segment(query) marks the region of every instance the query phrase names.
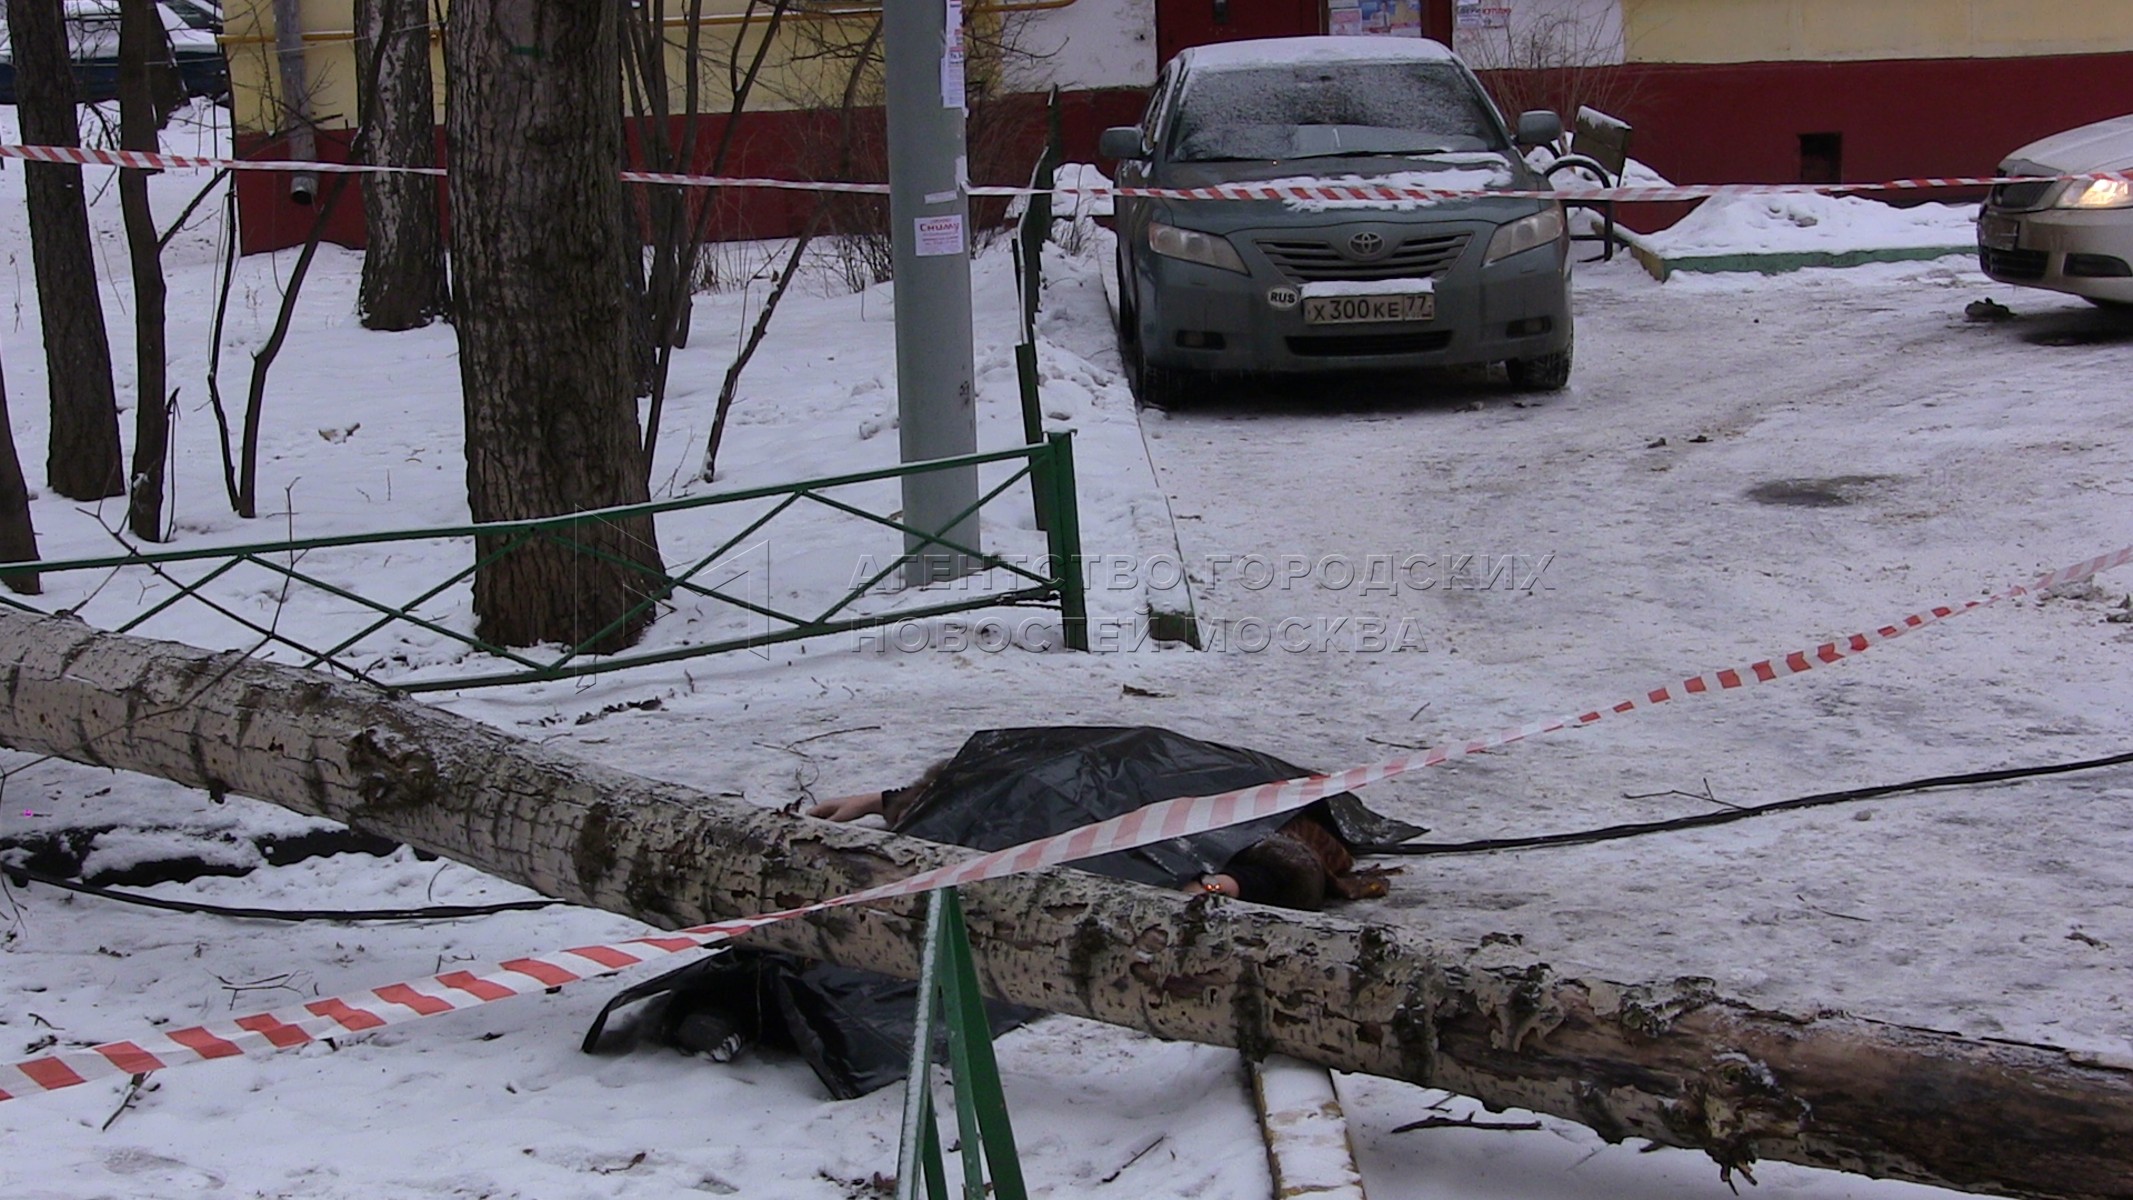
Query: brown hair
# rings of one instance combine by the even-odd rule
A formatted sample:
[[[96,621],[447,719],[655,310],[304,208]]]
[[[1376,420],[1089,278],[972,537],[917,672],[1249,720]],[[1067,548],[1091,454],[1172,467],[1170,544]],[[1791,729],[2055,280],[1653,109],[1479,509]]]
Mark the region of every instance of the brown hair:
[[[1350,849],[1331,829],[1311,815],[1298,815],[1269,836],[1233,856],[1223,869],[1237,880],[1241,898],[1254,902],[1309,911],[1320,910],[1329,897],[1350,900],[1384,896],[1390,888],[1380,872],[1373,870],[1358,872]]]
[[[939,778],[952,760],[945,758],[938,760],[924,770],[914,782],[904,787],[885,790],[882,794],[882,813],[889,827],[896,829],[925,793]]]

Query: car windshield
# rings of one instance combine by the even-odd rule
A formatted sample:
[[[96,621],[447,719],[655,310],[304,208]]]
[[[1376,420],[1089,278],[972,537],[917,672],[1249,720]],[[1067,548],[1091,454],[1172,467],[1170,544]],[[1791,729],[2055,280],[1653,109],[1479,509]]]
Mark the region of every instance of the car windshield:
[[[1332,63],[1262,64],[1191,74],[1180,97],[1170,144],[1172,161],[1264,160],[1342,155],[1406,154],[1502,149],[1502,136],[1483,99],[1456,66],[1445,62],[1364,61]]]

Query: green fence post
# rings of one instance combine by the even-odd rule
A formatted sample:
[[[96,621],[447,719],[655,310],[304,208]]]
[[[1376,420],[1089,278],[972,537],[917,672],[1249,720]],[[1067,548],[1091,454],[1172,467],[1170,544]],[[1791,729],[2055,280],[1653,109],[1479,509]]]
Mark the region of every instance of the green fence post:
[[[1041,414],[1036,346],[1030,341],[1025,341],[1014,347],[1021,401],[1025,444],[1036,447],[1044,438]],[[1031,483],[1035,523],[1038,530],[1049,530],[1052,525],[1053,493],[1049,455],[1033,451],[1031,459]]]
[[[1013,243],[1021,319],[1021,338],[1015,352],[1026,445],[1036,445],[1043,436],[1036,347],[1035,320],[1041,297],[1043,248],[1048,240],[1053,217],[1051,190],[1059,156],[1059,133],[1056,87],[1047,104],[1047,140],[1030,177],[1030,191]],[[1051,528],[1052,495],[1046,467],[1033,458],[1032,473],[1034,519],[1040,531]]]
[[[929,1200],[946,1200],[946,1177],[930,1086],[935,1021],[944,1020],[948,1034],[964,1181],[963,1200],[1028,1200],[1020,1167],[957,891],[950,887],[929,894],[910,1071],[907,1082],[896,1194],[898,1200],[916,1200],[922,1185]]]
[[[922,1185],[930,1200],[945,1200],[943,1165],[931,1095],[932,1046],[938,1003],[939,940],[943,914],[938,892],[930,894],[918,983],[916,1015],[900,1137],[896,1200],[916,1200]]]
[[[1055,575],[1059,580],[1062,618],[1066,644],[1070,649],[1087,651],[1089,646],[1081,548],[1072,451],[1071,432],[1049,433],[1046,440],[1051,452],[1050,470],[1053,484],[1053,523],[1047,531]]]
[[[993,1200],[1026,1200],[1027,1195],[992,1043],[990,1027],[976,975],[958,891],[950,887],[935,893],[944,913],[940,951],[949,968],[942,982],[942,1003],[946,1012],[966,1179],[973,1200],[982,1200],[986,1195],[983,1178],[976,1169],[977,1149],[982,1148],[984,1164],[990,1175]]]

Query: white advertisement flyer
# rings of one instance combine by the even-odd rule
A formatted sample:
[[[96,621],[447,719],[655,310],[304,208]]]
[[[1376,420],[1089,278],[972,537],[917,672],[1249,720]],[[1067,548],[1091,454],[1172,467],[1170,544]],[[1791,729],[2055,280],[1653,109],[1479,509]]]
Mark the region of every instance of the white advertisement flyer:
[[[963,217],[958,213],[936,216],[925,216],[914,218],[915,232],[915,254],[921,257],[960,254],[965,251]]]
[[[961,0],[945,0],[945,46],[940,69],[943,108],[960,109],[965,108],[966,86],[966,49]]]

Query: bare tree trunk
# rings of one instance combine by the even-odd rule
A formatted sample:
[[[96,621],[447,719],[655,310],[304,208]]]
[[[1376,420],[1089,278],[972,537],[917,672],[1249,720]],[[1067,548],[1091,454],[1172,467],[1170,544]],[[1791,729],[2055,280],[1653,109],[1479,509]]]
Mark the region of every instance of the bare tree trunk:
[[[232,485],[233,509],[241,518],[252,519],[258,515],[256,503],[259,448],[267,380],[292,325],[294,311],[327,226],[348,184],[347,174],[336,174],[325,187],[325,200],[317,205],[312,227],[284,286],[275,322],[266,341],[253,354],[253,362],[242,426],[238,462]],[[217,396],[217,417],[225,428],[224,455],[227,464],[226,416],[222,413]],[[360,129],[356,140],[360,144],[362,137]]]
[[[118,184],[131,261],[136,307],[136,427],[131,476],[128,482],[128,528],[143,541],[163,541],[163,499],[171,398],[166,398],[166,289],[160,257],[160,239],[150,206],[145,169],[121,168]],[[154,0],[120,0],[119,92],[121,145],[124,149],[154,152],[160,148],[154,69],[169,56],[167,36]]]
[[[4,375],[0,375],[0,562],[30,562],[39,558],[29,503],[29,494],[13,436],[6,395]],[[33,570],[0,572],[0,585],[19,594],[33,595],[41,593],[40,574]]]
[[[362,176],[367,239],[358,304],[358,317],[364,328],[395,331],[423,327],[448,310],[446,265],[438,215],[436,179],[422,175],[394,173]],[[434,165],[435,127],[428,16],[425,0],[355,0],[357,79],[377,81],[363,99],[364,161],[397,166]]]
[[[649,189],[647,201],[654,241],[653,263],[643,296],[643,333],[652,357],[646,393],[650,399],[645,422],[645,469],[649,480],[675,350],[686,346],[698,258],[716,211],[716,192],[663,187]],[[630,62],[637,64],[632,96],[643,128],[648,167],[653,170],[681,172],[695,171],[701,102],[703,0],[689,0],[684,45],[683,132],[677,149],[669,151],[666,133],[670,97],[664,61],[663,4],[641,21],[625,18],[625,37],[632,37]],[[789,7],[791,0],[770,0],[770,9],[744,71],[740,56],[754,23],[759,0],[749,0],[730,46],[727,68],[731,98],[719,140],[704,170],[719,175]]]
[[[994,996],[1154,1033],[1453,1089],[1494,1105],[1528,1107],[1586,1123],[1605,1136],[1703,1148],[1731,1169],[1769,1158],[2035,1198],[2133,1197],[2133,1074],[2050,1047],[1966,1038],[1845,1016],[1770,1013],[1718,995],[1707,979],[1628,984],[1502,960],[1505,952],[1438,945],[1411,929],[1207,899],[1062,870],[975,884],[964,891],[979,976]],[[956,849],[784,814],[595,765],[373,687],[209,651],[96,632],[76,622],[0,612],[1,745],[270,800],[459,860],[559,897],[677,928],[843,894],[957,859]],[[856,967],[914,976],[924,910],[915,900],[854,907],[760,929],[752,941]]]
[[[446,39],[453,72],[447,106],[456,320],[465,406],[469,502],[475,521],[518,519],[642,502],[648,498],[638,429],[626,276],[636,237],[622,222],[620,64],[616,19],[608,6],[560,0],[463,0],[453,8]],[[649,609],[624,617],[654,590],[654,579],[629,564],[657,571],[659,561],[652,521],[643,517],[582,528],[587,551],[548,542],[529,544],[478,570],[473,593],[480,637],[502,644],[581,643],[612,626],[593,647],[605,653],[632,644],[652,617]],[[498,547],[478,543],[478,557]]]
[[[125,479],[110,356],[89,236],[81,167],[71,164],[25,163],[23,167],[51,409],[46,477],[53,490],[72,499],[93,500],[124,494]],[[79,145],[75,91],[59,0],[12,0],[6,5],[22,137],[29,144]]]
[[[803,261],[803,257],[830,212],[834,193],[822,193],[790,252],[785,265],[763,305],[745,343],[725,373],[715,405],[713,422],[707,437],[701,476],[706,481],[716,480],[716,460],[733,403],[736,399],[739,379],[767,333],[768,326]],[[851,166],[855,106],[860,83],[873,62],[882,32],[882,23],[875,20],[848,69],[839,111],[841,156],[836,177],[844,179]]]

